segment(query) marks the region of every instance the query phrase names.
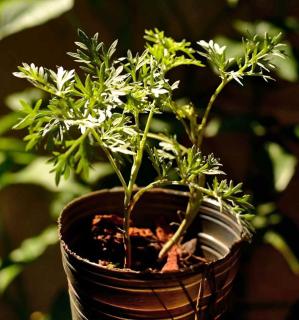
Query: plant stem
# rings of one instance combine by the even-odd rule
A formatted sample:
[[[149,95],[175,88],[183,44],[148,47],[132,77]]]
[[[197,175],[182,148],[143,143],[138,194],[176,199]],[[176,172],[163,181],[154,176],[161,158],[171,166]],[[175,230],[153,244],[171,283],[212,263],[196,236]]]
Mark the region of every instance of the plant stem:
[[[159,180],[155,181],[140,189],[135,193],[130,203],[128,210],[129,214],[132,212],[136,204],[144,193],[156,187],[162,187],[160,186],[171,184],[167,179],[163,180]]]
[[[199,133],[197,138],[197,142],[196,144],[199,149],[201,148],[202,143],[204,135],[205,130],[210,112],[213,105],[216,99],[220,93],[231,79],[229,78],[224,78],[214,92],[209,101],[203,117],[201,122],[199,126]]]
[[[161,250],[159,254],[159,259],[163,258],[166,254],[171,248],[171,247],[179,241],[189,226],[190,226],[197,214],[203,198],[202,193],[197,190],[190,188],[190,196],[187,207],[185,217],[182,222],[181,222],[179,227],[174,234],[166,243]]]
[[[96,131],[93,128],[89,130],[91,130],[92,134],[97,141],[107,157],[110,163],[118,177],[124,189],[124,192],[127,193],[128,188],[126,183],[121,172],[118,167],[114,159],[107,148],[104,145],[102,141]]]
[[[139,147],[136,154],[134,158],[134,162],[132,168],[130,178],[128,185],[128,193],[127,191],[128,198],[125,202],[125,207],[126,209],[129,205],[129,201],[130,202],[133,189],[142,161],[145,145],[151,122],[154,112],[154,106],[151,110],[147,119],[146,125],[141,139]]]
[[[84,134],[79,137],[72,145],[64,154],[65,159],[66,158],[71,155],[74,150],[79,146],[86,137],[87,136],[89,132],[86,130]]]
[[[130,215],[132,210],[130,210],[130,206],[132,195],[133,190],[136,180],[142,161],[145,146],[152,119],[154,114],[154,105],[150,111],[147,120],[145,128],[140,142],[139,147],[135,156],[128,185],[127,192],[125,193],[124,204],[124,238],[125,256],[125,260],[124,264],[125,268],[131,268],[131,243],[129,235],[130,219]]]
[[[224,77],[219,85],[211,97],[209,101],[203,117],[201,122],[199,126],[199,134],[197,140],[196,146],[200,149],[203,141],[204,133],[207,123],[210,112],[215,101],[218,96],[227,84],[232,80],[233,80],[233,76],[231,74],[230,76]],[[242,76],[244,75],[244,71],[253,63],[251,61],[247,61],[247,56],[244,63],[244,65],[238,70],[238,74]]]

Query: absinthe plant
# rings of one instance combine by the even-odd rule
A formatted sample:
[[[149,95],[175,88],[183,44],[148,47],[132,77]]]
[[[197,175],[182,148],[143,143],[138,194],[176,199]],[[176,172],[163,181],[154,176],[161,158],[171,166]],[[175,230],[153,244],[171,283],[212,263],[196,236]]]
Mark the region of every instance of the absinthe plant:
[[[204,156],[201,151],[202,142],[210,111],[217,97],[227,84],[234,80],[241,84],[245,76],[257,76],[270,79],[269,72],[276,67],[269,62],[273,55],[284,57],[279,41],[280,36],[270,37],[266,34],[262,40],[256,36],[243,40],[244,52],[242,57],[234,58],[226,58],[226,49],[213,42],[198,41],[198,50],[193,49],[190,43],[184,40],[178,42],[163,34],[165,33],[156,29],[145,32],[146,48],[143,53],[134,55],[130,50],[125,57],[114,58],[117,40],[108,49],[98,39],[98,34],[90,37],[80,30],[76,53],[69,53],[79,64],[84,74],[58,67],[56,71],[24,63],[14,75],[28,80],[36,87],[49,93],[51,99],[44,107],[41,100],[32,106],[22,101],[23,117],[14,128],[19,129],[28,128],[28,134],[25,138],[28,150],[42,143],[50,153],[57,185],[63,175],[66,179],[73,168],[79,174],[87,177],[92,161],[91,155],[101,149],[115,171],[124,190],[124,225],[123,230],[125,254],[124,267],[131,268],[131,248],[129,230],[131,212],[143,193],[155,187],[176,185],[188,188],[189,199],[184,216],[174,235],[162,248],[159,257],[163,257],[172,246],[179,241],[197,214],[203,199],[207,197],[217,199],[220,209],[225,208],[236,215],[243,227],[244,233],[250,236],[250,225],[247,212],[251,208],[248,195],[242,194],[242,183],[234,185],[232,181],[222,180],[216,177],[223,174],[219,160],[212,155]],[[194,65],[201,68],[206,66],[200,61],[202,56],[220,77],[220,83],[212,95],[202,116],[192,104],[178,105],[173,98],[173,91],[178,87],[179,82],[171,83],[167,76],[168,71],[180,65]],[[151,131],[151,124],[155,115],[170,111],[175,114],[176,118],[182,122],[192,146],[188,148],[180,144],[175,137],[164,133],[155,133]],[[145,153],[149,157],[158,176],[153,182],[134,191],[135,184]],[[131,158],[131,169],[129,179],[125,179],[122,170],[122,163]]]

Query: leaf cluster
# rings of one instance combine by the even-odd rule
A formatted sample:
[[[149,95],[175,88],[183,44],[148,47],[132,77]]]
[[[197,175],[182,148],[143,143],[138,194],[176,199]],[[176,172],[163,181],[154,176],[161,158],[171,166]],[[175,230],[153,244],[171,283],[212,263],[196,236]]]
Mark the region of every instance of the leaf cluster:
[[[225,175],[225,172],[221,170],[222,165],[219,160],[212,153],[205,157],[201,151],[197,150],[195,146],[182,150],[176,140],[173,144],[167,143],[160,143],[160,148],[154,148],[150,153],[150,158],[157,172],[159,180],[163,181],[167,178],[170,183],[184,185],[192,189],[198,190],[207,196],[216,199],[219,203],[220,208],[226,207],[237,214],[253,209],[249,201],[251,196],[247,195],[244,195],[242,189],[242,183],[234,185],[233,181],[219,180],[216,176]],[[210,176],[214,177],[212,184],[208,184],[205,188],[200,182],[204,176]],[[173,169],[177,172],[177,176],[169,175],[170,170]]]
[[[111,60],[116,48],[116,41],[106,50],[103,43],[98,41],[98,35],[89,38],[83,31],[79,30],[80,42],[75,42],[78,48],[76,53],[69,53],[85,72],[83,80],[75,70],[68,71],[60,67],[55,71],[41,67],[37,67],[33,64],[23,64],[15,74],[15,76],[26,79],[34,85],[50,94],[50,99],[47,105],[43,105],[41,100],[33,107],[22,102],[24,118],[14,128],[21,129],[28,127],[29,134],[25,138],[29,150],[42,142],[52,155],[57,184],[62,176],[68,177],[70,171],[73,167],[77,172],[87,176],[91,162],[89,155],[94,148],[98,145],[117,160],[121,160],[121,155],[135,155],[140,143],[140,135],[143,129],[140,125],[139,118],[141,113],[148,113],[152,107],[157,112],[170,101],[172,92],[178,84],[171,85],[164,75],[158,63],[146,50],[143,54],[134,56],[128,50],[127,57]]]
[[[148,41],[146,47],[150,53],[162,66],[164,73],[176,67],[183,65],[194,65],[200,67],[204,66],[200,60],[195,55],[196,51],[192,47],[190,42],[188,42],[184,39],[179,42],[175,41],[173,38],[165,36],[164,31],[161,31],[156,28],[153,30],[145,30],[145,34],[144,38]]]
[[[260,35],[248,35],[248,37],[242,39],[243,49],[243,55],[240,57],[227,57],[226,52],[226,46],[220,46],[212,40],[208,42],[202,40],[197,43],[203,50],[199,51],[198,53],[206,58],[211,64],[216,72],[223,79],[227,81],[235,80],[242,85],[242,81],[245,76],[257,76],[261,77],[266,81],[273,78],[268,74],[275,69],[275,65],[271,63],[271,59],[276,56],[284,59],[285,55],[283,51],[284,45],[280,42],[281,38],[281,34],[272,37],[266,32],[262,38]]]
[[[14,75],[17,77],[26,79],[30,82],[36,87],[53,95],[60,97],[65,97],[71,91],[74,80],[74,70],[69,71],[65,70],[61,67],[57,68],[56,72],[52,70],[42,67],[38,67],[31,63],[32,64],[23,63],[22,67],[19,67],[19,72],[15,72]]]
[[[78,32],[78,36],[80,41],[75,42],[77,48],[76,52],[70,52],[67,54],[74,58],[74,61],[80,63],[80,68],[89,74],[98,75],[98,69],[104,71],[104,65],[107,71],[111,63],[111,59],[116,50],[117,40],[112,43],[108,49],[106,49],[104,43],[98,40],[98,33],[91,37],[87,36],[83,31],[79,29]]]
[[[223,174],[221,162],[211,154],[206,156],[202,153],[201,144],[210,111],[216,99],[227,83],[234,80],[242,84],[241,80],[246,76],[261,76],[266,80],[271,78],[268,73],[275,66],[271,64],[271,56],[283,56],[281,49],[280,36],[271,37],[267,34],[262,38],[255,36],[243,40],[244,53],[242,57],[226,57],[226,47],[220,46],[212,40],[208,42],[202,40],[197,43],[203,50],[195,50],[187,40],[178,41],[166,36],[163,31],[157,29],[145,31],[146,47],[142,53],[133,54],[129,49],[124,57],[115,58],[117,40],[107,48],[98,38],[98,33],[89,38],[81,29],[78,33],[77,51],[69,54],[79,64],[84,73],[58,67],[56,71],[26,63],[21,66],[15,76],[26,79],[36,87],[50,94],[47,104],[41,100],[32,106],[22,101],[23,117],[14,128],[29,130],[26,139],[28,150],[42,143],[50,153],[57,184],[62,176],[67,178],[73,168],[79,174],[87,176],[94,159],[94,153],[107,158],[118,176],[125,190],[125,209],[130,208],[125,218],[129,222],[129,213],[137,199],[146,190],[158,185],[179,185],[187,187],[192,195],[185,216],[194,218],[198,211],[198,207],[204,196],[215,198],[221,207],[225,207],[239,217],[244,217],[241,213],[251,208],[247,194],[243,195],[240,183],[235,186],[230,181],[214,179],[212,185],[206,184],[210,176],[215,177]],[[195,106],[191,103],[180,105],[173,100],[173,91],[178,87],[179,81],[171,83],[167,76],[169,70],[182,65],[191,65],[205,67],[199,59],[200,55],[204,57],[218,74],[221,82],[212,95],[203,114],[198,112]],[[151,123],[154,116],[169,109],[182,123],[189,137],[192,146],[188,148],[181,145],[176,138],[166,133],[151,133]],[[134,199],[132,191],[142,162],[145,149],[157,174],[156,180],[147,186]],[[132,162],[129,181],[124,180],[121,165],[126,158]]]

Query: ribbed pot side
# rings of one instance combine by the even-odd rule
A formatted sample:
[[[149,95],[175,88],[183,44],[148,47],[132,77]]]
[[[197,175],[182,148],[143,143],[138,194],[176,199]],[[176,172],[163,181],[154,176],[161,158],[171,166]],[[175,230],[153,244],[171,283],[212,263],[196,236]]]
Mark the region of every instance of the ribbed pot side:
[[[138,319],[175,319],[194,320],[196,312],[199,320],[219,319],[226,309],[228,296],[237,271],[240,249],[242,242],[241,227],[232,215],[227,212],[219,212],[219,208],[213,202],[205,201],[202,205],[198,217],[188,232],[192,237],[198,237],[204,256],[214,261],[206,265],[197,265],[185,271],[170,273],[124,271],[120,269],[108,269],[100,266],[95,262],[89,261],[93,248],[90,231],[92,217],[96,214],[122,214],[123,192],[119,189],[112,189],[92,193],[77,199],[64,208],[59,220],[59,227],[61,242],[62,259],[68,282],[73,320]],[[134,224],[140,227],[149,227],[161,214],[170,221],[176,220],[178,210],[184,211],[188,197],[186,193],[163,189],[155,189],[145,194],[138,203],[133,214]]]

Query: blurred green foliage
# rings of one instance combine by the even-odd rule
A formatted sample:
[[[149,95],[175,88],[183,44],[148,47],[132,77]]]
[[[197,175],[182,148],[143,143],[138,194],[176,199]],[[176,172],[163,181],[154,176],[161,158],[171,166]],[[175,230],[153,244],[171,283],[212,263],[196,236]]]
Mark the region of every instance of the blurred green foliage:
[[[0,268],[0,295],[2,295],[11,282],[21,273],[25,265],[34,261],[40,257],[44,253],[48,246],[58,243],[57,226],[55,225],[51,225],[44,230],[38,235],[34,237],[26,239],[21,243],[20,247],[11,251],[7,258],[1,261]]]
[[[0,0],[0,39],[15,33],[23,30],[27,28],[33,27],[44,23],[51,19],[55,18],[72,8],[74,4],[74,0]]]

